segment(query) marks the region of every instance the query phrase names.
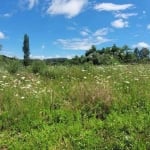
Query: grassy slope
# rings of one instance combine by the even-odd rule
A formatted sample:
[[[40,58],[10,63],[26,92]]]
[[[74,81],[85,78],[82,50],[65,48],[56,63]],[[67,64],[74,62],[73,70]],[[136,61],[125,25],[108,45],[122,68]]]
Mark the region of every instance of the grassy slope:
[[[66,149],[70,150],[73,149],[77,150],[84,149],[90,150],[94,149],[111,150],[109,149],[120,150],[145,150],[150,149],[150,69],[149,65],[130,66],[126,66],[88,67],[89,66],[69,67],[60,66],[54,67],[50,67],[48,77],[44,77],[39,75],[35,75],[26,70],[17,73],[13,75],[0,70],[0,149],[55,149],[59,150]]]

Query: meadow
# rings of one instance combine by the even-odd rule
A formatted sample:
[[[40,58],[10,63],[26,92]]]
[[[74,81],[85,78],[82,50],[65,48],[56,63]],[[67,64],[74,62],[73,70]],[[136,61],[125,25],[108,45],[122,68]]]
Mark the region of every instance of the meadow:
[[[145,64],[141,65],[123,65],[101,66],[86,65],[74,66],[47,66],[43,64],[41,65],[34,64],[26,68],[17,65],[16,69],[11,63],[7,66],[1,64],[0,69],[0,150],[8,150],[6,149],[14,150],[40,150],[44,149],[51,150],[129,150],[150,150],[150,65]]]

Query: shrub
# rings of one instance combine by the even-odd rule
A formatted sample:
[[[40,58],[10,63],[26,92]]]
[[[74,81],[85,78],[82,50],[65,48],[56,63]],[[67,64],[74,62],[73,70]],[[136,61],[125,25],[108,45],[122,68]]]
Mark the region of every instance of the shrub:
[[[69,96],[70,97],[72,102],[74,106],[75,107],[79,107],[77,108],[81,110],[81,115],[84,117],[90,118],[94,116],[98,119],[100,119],[104,120],[109,113],[113,99],[112,98],[111,88],[108,86],[107,88],[102,86],[94,85],[95,84],[90,85],[87,83],[81,83],[83,84],[79,84],[76,88],[76,86],[74,86]]]
[[[37,74],[36,73],[42,74],[47,71],[44,70],[47,70],[47,66],[46,66],[45,62],[41,61],[34,61],[32,64],[31,68],[33,73]]]
[[[9,63],[7,67],[8,72],[12,74],[16,73],[19,69],[20,65],[21,64],[17,61],[14,60],[10,62]]]

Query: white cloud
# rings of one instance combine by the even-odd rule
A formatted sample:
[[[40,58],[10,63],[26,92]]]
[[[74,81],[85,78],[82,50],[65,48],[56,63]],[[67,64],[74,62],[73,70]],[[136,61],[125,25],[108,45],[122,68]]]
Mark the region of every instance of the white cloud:
[[[123,19],[118,19],[114,21],[110,24],[114,27],[117,28],[123,28],[128,27],[128,21],[124,21]]]
[[[137,16],[137,13],[116,13],[115,16],[117,18],[129,19],[128,18],[133,16]]]
[[[72,59],[75,55],[67,55],[66,58],[68,59]]]
[[[8,13],[3,13],[5,14],[0,14],[0,17],[3,17],[7,18],[12,16],[14,14]]]
[[[92,33],[91,32],[87,27],[84,27],[82,31],[79,33],[83,36],[88,36]]]
[[[63,56],[59,55],[50,56],[38,55],[31,55],[29,56],[33,59],[38,59],[42,60],[47,59],[62,58],[65,58],[70,59],[74,57],[74,55],[67,55]]]
[[[30,10],[31,9],[34,7],[34,6],[38,4],[38,0],[28,0],[29,4],[28,6]]]
[[[84,39],[78,39],[80,38],[76,39],[75,38],[73,39],[58,39],[56,42],[56,44],[62,45],[64,49],[77,50],[84,50],[89,48],[89,44],[88,41],[90,40],[86,39],[82,40]]]
[[[49,8],[47,9],[47,13],[51,15],[64,15],[68,18],[71,18],[77,15],[82,11],[84,7],[88,2],[88,0],[52,0],[52,2],[50,4]]]
[[[20,7],[24,9],[26,9],[27,6],[27,9],[31,9],[35,6],[38,5],[39,0],[20,0]]]
[[[37,55],[30,55],[30,58],[35,59],[40,59],[41,60],[55,58],[61,58],[61,56],[59,55],[51,56]]]
[[[83,36],[88,36],[89,34],[89,33],[85,31],[81,31],[80,34]]]
[[[89,29],[85,28],[82,32],[79,33],[82,34],[83,38],[79,38],[65,39],[58,39],[55,44],[61,45],[64,49],[75,50],[88,50],[91,46],[92,45],[99,45],[103,43],[111,41],[112,40],[105,37],[103,36],[109,33],[108,32],[107,28],[103,28],[96,31],[95,32],[91,32]]]
[[[99,11],[118,11],[125,10],[131,7],[133,7],[133,4],[124,4],[120,5],[122,4],[118,5],[120,4],[106,3],[99,3],[101,4],[96,4],[94,8],[95,9]]]
[[[5,39],[5,34],[2,32],[0,32],[0,39]]]
[[[83,38],[66,39],[59,39],[55,42],[58,44],[62,45],[64,49],[77,50],[88,50],[91,46],[92,45],[98,45],[109,41],[111,40],[102,37],[98,37],[94,39],[92,38],[85,38],[81,39]]]
[[[110,30],[109,28],[103,28],[99,29],[92,33],[86,26],[80,33],[82,36],[90,36],[88,35],[93,36],[103,36],[107,35]]]
[[[147,29],[150,29],[150,24],[148,24],[147,27]]]
[[[97,36],[103,36],[108,34],[109,29],[107,28],[101,28],[103,29],[99,29],[92,35]]]
[[[144,42],[140,42],[138,43],[134,45],[133,44],[133,48],[137,47],[140,48],[150,48],[150,45],[148,43]]]
[[[48,58],[42,55],[30,55],[30,58],[34,59],[38,59],[42,60]]]

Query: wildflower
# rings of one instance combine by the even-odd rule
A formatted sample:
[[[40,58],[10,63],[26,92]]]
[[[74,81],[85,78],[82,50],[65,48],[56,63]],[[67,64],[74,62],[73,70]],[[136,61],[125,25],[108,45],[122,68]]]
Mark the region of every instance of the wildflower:
[[[3,75],[5,76],[2,76],[4,80],[7,76]]]
[[[87,71],[83,69],[80,71],[84,72]]]
[[[118,69],[116,68],[112,68],[114,71]]]
[[[30,82],[30,80],[25,80],[25,82]]]
[[[131,83],[128,81],[124,81],[124,83],[129,84]]]
[[[30,88],[33,87],[29,84],[29,86],[28,84],[26,88]]]
[[[40,81],[37,81],[37,84],[40,84]]]
[[[87,79],[87,77],[85,76],[82,78]]]
[[[26,78],[24,76],[20,78],[23,80]]]
[[[111,77],[112,76],[107,76],[107,79],[110,79]]]
[[[136,81],[140,80],[138,78],[134,78],[135,82]]]
[[[21,89],[25,89],[27,87],[20,87]]]
[[[96,81],[96,84],[100,84],[100,82],[98,81]]]
[[[22,96],[21,99],[22,99],[26,98]]]

